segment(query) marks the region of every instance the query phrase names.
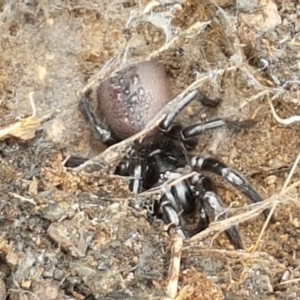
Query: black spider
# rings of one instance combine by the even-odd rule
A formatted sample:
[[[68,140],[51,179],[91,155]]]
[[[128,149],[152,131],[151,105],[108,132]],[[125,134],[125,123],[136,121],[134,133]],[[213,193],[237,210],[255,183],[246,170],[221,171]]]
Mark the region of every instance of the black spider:
[[[219,196],[217,195],[215,186],[210,178],[202,174],[203,171],[210,172],[222,177],[247,197],[254,203],[262,201],[260,196],[241,175],[230,169],[223,163],[213,158],[198,157],[189,155],[188,151],[194,149],[197,145],[196,137],[208,130],[219,128],[225,126],[232,129],[247,128],[253,123],[252,121],[236,122],[220,118],[186,127],[174,122],[174,120],[181,110],[194,100],[200,101],[204,105],[214,107],[219,103],[212,100],[195,90],[181,100],[176,109],[165,117],[159,125],[156,131],[150,133],[141,143],[137,143],[116,169],[116,174],[124,176],[131,176],[130,185],[131,192],[138,193],[155,188],[162,188],[162,194],[160,201],[156,201],[146,205],[149,216],[162,218],[166,224],[170,224],[169,228],[186,239],[208,227],[210,219],[219,219],[226,218],[226,208]],[[148,123],[166,104],[172,97],[167,79],[164,72],[164,68],[157,61],[149,61],[131,65],[120,71],[101,83],[97,89],[97,106],[95,110],[91,107],[88,95],[80,101],[80,109],[100,140],[107,145],[116,143],[144,129]],[[243,248],[243,244],[236,226],[225,231],[227,235],[236,248]],[[192,213],[198,213],[197,225],[195,229],[188,229],[187,218]],[[192,170],[198,172],[193,176],[184,180],[180,180],[182,170],[188,166]],[[176,183],[172,184],[175,179],[179,179]],[[268,214],[267,209],[264,214]]]

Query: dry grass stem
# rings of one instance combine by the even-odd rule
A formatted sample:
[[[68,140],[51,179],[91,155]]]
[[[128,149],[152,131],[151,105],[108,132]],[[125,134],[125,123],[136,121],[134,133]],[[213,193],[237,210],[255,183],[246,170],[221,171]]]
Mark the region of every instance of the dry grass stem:
[[[183,175],[176,179],[172,180],[168,180],[164,182],[163,183],[163,184],[145,191],[145,192],[140,193],[139,196],[146,196],[154,194],[160,194],[164,188],[170,188],[175,185],[182,181],[188,179],[198,173],[195,172],[190,172],[187,174]]]
[[[148,131],[153,129],[157,127],[159,123],[164,119],[164,115],[160,115],[162,116],[152,125],[146,129],[143,130],[129,138],[108,148],[100,154],[89,160],[77,167],[72,170],[79,172],[85,169],[90,166],[99,165],[104,168],[110,166],[117,164],[127,152],[133,144],[135,140],[136,140],[146,135]]]
[[[21,200],[22,201],[30,203],[34,205],[38,205],[37,204],[33,199],[24,197],[19,195],[15,193],[10,193],[10,195],[16,198]]]
[[[257,216],[262,213],[265,209],[269,208],[276,203],[286,203],[293,200],[286,194],[290,191],[300,185],[300,180],[287,187],[283,193],[279,195],[275,195],[269,198],[258,204],[252,205],[247,206],[247,208],[253,207],[253,209],[240,214],[221,221],[211,223],[207,229],[199,233],[190,239],[188,242],[192,244],[197,241],[202,240],[207,237],[218,231],[223,231],[233,226],[251,219]]]
[[[293,123],[298,122],[300,121],[300,116],[293,116],[289,118],[285,119],[280,118],[277,114],[272,103],[272,102],[269,97],[267,97],[269,105],[270,105],[271,111],[274,118],[277,122],[285,125],[289,125]]]
[[[99,83],[114,72],[116,72],[121,69],[121,64],[124,53],[122,52],[116,57],[111,59],[104,65],[100,71],[91,77],[87,83],[79,93],[79,97],[81,98],[84,94],[94,86]]]
[[[296,159],[282,188],[279,194],[279,196],[283,195],[284,194],[291,179],[299,163],[300,159],[300,151]],[[261,231],[257,240],[253,251],[255,251],[256,250],[261,239],[263,235],[276,208],[278,204],[277,200],[273,205]]]
[[[208,22],[197,22],[185,30],[181,32],[177,35],[172,38],[171,40],[164,44],[161,48],[156,51],[154,51],[147,57],[147,61],[149,59],[152,59],[156,57],[161,53],[171,48],[171,47],[176,45],[180,38],[188,37],[190,38],[194,35],[198,34],[204,29],[212,22],[210,21],[206,21]]]
[[[300,278],[296,278],[288,280],[278,283],[276,286],[280,286],[293,283],[298,283],[300,280]]]
[[[270,106],[272,114],[276,121],[282,124],[287,125],[300,121],[300,116],[294,116],[287,119],[282,119],[278,116],[270,99],[267,95],[268,102]],[[300,159],[300,151],[290,171],[288,176],[285,181],[283,186],[279,194],[279,195],[283,195],[299,163]],[[256,250],[261,239],[265,231],[274,212],[279,202],[275,202],[271,209],[267,219],[266,220],[257,240],[255,246],[253,250],[254,251]]]
[[[30,117],[20,120],[13,124],[0,128],[0,140],[3,140],[9,137],[14,137],[19,138],[23,140],[28,140],[34,138],[36,130],[37,130],[42,122],[50,117],[50,115],[46,115],[46,116],[40,118],[36,117],[36,109],[35,104],[33,98],[33,93],[32,91],[29,95],[30,104],[32,109],[32,114]]]
[[[14,293],[21,294],[27,294],[31,295],[34,299],[39,300],[41,300],[41,298],[40,298],[36,295],[30,291],[23,289],[10,289],[7,291],[11,293],[10,294]],[[22,296],[21,299],[23,298]]]
[[[178,285],[178,281],[180,270],[181,256],[182,250],[183,240],[180,236],[175,236],[172,242],[172,250],[168,276],[169,280],[166,292],[169,297],[174,298],[175,298],[177,294]]]
[[[269,89],[264,89],[243,102],[240,106],[239,109],[242,110],[245,106],[251,102],[260,98],[266,95],[269,95],[270,91]]]

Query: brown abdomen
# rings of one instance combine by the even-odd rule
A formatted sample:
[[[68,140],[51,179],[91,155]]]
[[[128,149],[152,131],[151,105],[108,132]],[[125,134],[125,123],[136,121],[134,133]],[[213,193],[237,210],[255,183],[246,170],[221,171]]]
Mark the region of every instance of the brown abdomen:
[[[122,140],[129,137],[145,128],[146,124],[172,99],[172,95],[169,83],[165,73],[164,67],[156,61],[152,60],[130,65],[115,74],[100,84],[97,90],[97,99],[98,103],[97,112],[105,118],[106,122],[114,133]]]

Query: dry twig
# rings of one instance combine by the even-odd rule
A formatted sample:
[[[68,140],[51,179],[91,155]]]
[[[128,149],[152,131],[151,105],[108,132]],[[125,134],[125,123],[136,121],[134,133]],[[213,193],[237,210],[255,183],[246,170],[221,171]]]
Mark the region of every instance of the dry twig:
[[[192,244],[197,241],[202,240],[208,236],[214,233],[219,231],[223,231],[233,226],[246,221],[255,217],[262,213],[266,209],[271,207],[274,203],[285,202],[285,203],[292,200],[287,194],[287,193],[300,185],[300,180],[287,187],[280,195],[275,195],[269,198],[258,204],[252,205],[254,204],[250,205],[246,208],[253,207],[255,208],[235,216],[229,218],[224,220],[211,223],[209,227],[205,230],[192,237],[188,242],[188,244]]]
[[[10,193],[10,195],[22,201],[30,203],[34,205],[38,205],[37,204],[33,199],[24,197],[15,193]]]
[[[183,241],[181,237],[177,236],[175,236],[172,242],[172,248],[171,259],[169,269],[169,281],[166,292],[169,297],[174,298],[176,297],[177,293],[178,285],[178,281],[180,269],[181,257]]]
[[[300,121],[300,116],[293,116],[287,119],[281,119],[277,114],[271,101],[269,97],[267,95],[267,97],[273,116],[277,122],[287,125]],[[279,194],[280,196],[284,194],[293,175],[299,163],[300,159],[300,151],[296,159],[282,188]],[[258,238],[254,247],[253,252],[257,249],[259,243],[263,235],[276,208],[278,204],[277,200],[273,205],[268,216],[267,220],[266,220]]]
[[[285,119],[280,118],[277,114],[272,103],[272,102],[268,96],[267,97],[271,110],[272,114],[274,118],[277,122],[285,125],[289,125],[296,122],[300,122],[300,116],[293,116],[289,118]]]
[[[266,220],[258,238],[256,242],[255,246],[253,250],[254,251],[256,250],[261,239],[263,235],[276,208],[279,202],[277,200],[273,205],[268,216],[267,220]],[[290,181],[300,160],[300,151],[287,178],[279,194],[279,196],[282,196],[285,192]]]
[[[36,117],[36,108],[34,102],[33,96],[33,92],[30,92],[29,95],[30,104],[32,108],[32,114],[31,116],[24,119],[20,120],[13,124],[0,128],[0,140],[7,139],[5,138],[11,137],[15,137],[19,138],[23,140],[28,140],[34,138],[35,134],[36,131],[42,122],[50,117],[50,115],[47,115],[40,118]]]

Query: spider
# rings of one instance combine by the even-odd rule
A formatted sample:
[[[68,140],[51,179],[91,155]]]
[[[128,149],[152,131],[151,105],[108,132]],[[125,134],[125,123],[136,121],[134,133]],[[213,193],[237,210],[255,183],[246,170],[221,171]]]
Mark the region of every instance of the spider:
[[[217,193],[215,185],[211,179],[201,172],[210,172],[222,177],[254,203],[262,201],[261,197],[243,177],[216,159],[194,156],[188,153],[197,146],[197,137],[206,131],[226,126],[231,129],[240,129],[247,128],[254,122],[250,121],[237,122],[221,118],[184,127],[174,121],[177,116],[191,101],[198,100],[205,106],[216,107],[220,101],[210,99],[195,89],[179,102],[177,109],[165,116],[155,131],[150,133],[142,142],[137,142],[126,157],[117,166],[115,173],[124,176],[130,176],[130,190],[135,193],[139,193],[155,188],[161,188],[162,194],[159,201],[145,201],[144,203],[149,219],[156,217],[162,219],[168,226],[170,232],[174,232],[184,238],[189,238],[208,227],[209,223],[216,218],[223,219],[227,217],[226,207]],[[95,134],[102,142],[108,146],[123,140],[144,129],[152,118],[156,116],[172,98],[170,87],[164,68],[159,62],[152,60],[130,65],[121,70],[99,84],[96,90],[97,108],[92,107],[90,93],[88,93],[80,100],[79,107],[85,119],[91,126]],[[234,226],[226,230],[226,234],[235,248],[243,249],[243,243],[237,228]],[[182,170],[187,167],[195,171],[195,175],[180,181]],[[189,229],[187,219],[192,214],[197,214],[198,218],[193,229]],[[268,215],[267,209],[263,214]],[[174,184],[167,184],[176,180]]]

